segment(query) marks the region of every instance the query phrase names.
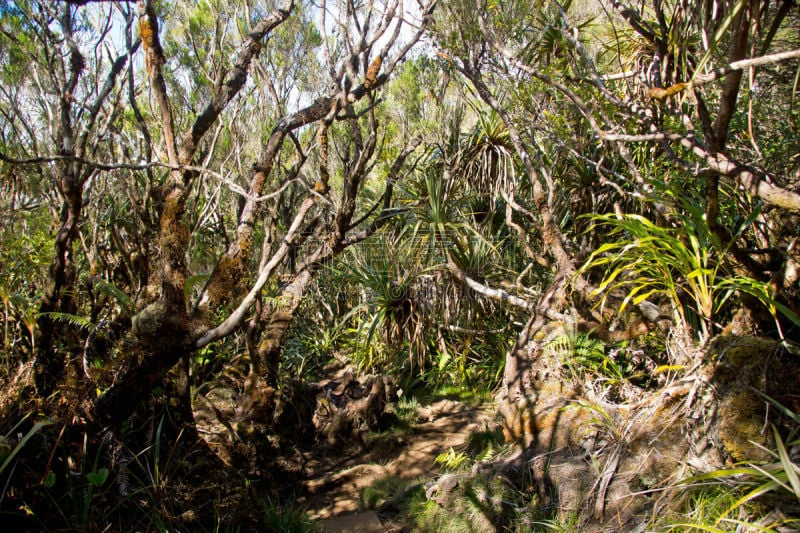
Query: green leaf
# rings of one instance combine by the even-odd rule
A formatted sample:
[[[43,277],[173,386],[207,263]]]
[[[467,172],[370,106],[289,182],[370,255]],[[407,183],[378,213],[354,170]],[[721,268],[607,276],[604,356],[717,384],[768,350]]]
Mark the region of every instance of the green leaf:
[[[771,480],[757,487],[753,490],[749,492],[732,504],[719,518],[716,523],[718,524],[722,521],[733,511],[745,503],[762,495],[774,490],[780,486],[778,482]]]
[[[55,312],[46,312],[39,315],[49,317],[55,321],[66,323],[72,326],[91,331],[95,329],[95,326],[90,319],[69,313]]]
[[[102,468],[95,472],[91,472],[86,475],[87,479],[92,486],[102,486],[108,478],[109,472],[108,468]]]
[[[725,531],[721,529],[713,527],[708,525],[696,523],[674,523],[676,524],[671,524],[671,528],[674,529],[680,527],[680,528],[695,529],[708,532],[715,533],[725,533]]]
[[[695,77],[701,74],[706,64],[709,60],[716,49],[721,39],[734,19],[745,4],[745,0],[739,0],[735,5],[733,9],[724,20],[718,29],[709,48],[699,62],[696,67],[691,81],[693,82]]]
[[[793,462],[789,456],[781,438],[773,424],[772,428],[776,446],[781,464],[788,480],[796,497],[800,500],[800,480],[798,477],[798,466]]]
[[[4,462],[0,466],[0,474],[2,474],[14,458],[22,449],[28,441],[31,438],[43,428],[53,423],[49,421],[44,420],[36,423],[18,443],[8,456],[6,457]]]
[[[783,414],[792,419],[796,423],[800,426],[800,414],[796,413],[779,402],[770,396],[754,388],[750,389],[760,396],[768,401],[774,406],[778,408]]]
[[[206,282],[210,278],[210,274],[206,273],[201,273],[190,276],[186,279],[184,287],[184,296],[186,300],[189,300],[195,287]]]
[[[55,485],[56,477],[55,473],[51,471],[46,474],[46,475],[43,480],[42,485],[47,489],[51,488]]]
[[[698,278],[704,276],[709,276],[714,274],[714,271],[712,269],[704,268],[700,267],[692,271],[687,275],[687,279],[693,279]]]
[[[100,279],[95,279],[94,284],[99,293],[112,297],[120,307],[124,316],[132,316],[135,311],[135,305],[132,299],[126,294],[113,284]]]

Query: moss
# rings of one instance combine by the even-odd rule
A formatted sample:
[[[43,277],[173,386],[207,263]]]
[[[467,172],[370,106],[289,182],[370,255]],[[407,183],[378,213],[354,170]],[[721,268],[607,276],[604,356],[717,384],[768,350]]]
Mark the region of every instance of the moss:
[[[321,194],[327,192],[329,176],[328,166],[329,164],[329,150],[328,127],[326,123],[322,122],[318,131],[318,139],[320,147],[319,154],[320,164],[319,162],[320,182],[324,191],[318,190],[315,183],[315,190]]]
[[[769,460],[769,455],[761,446],[768,446],[770,442],[766,421],[766,408],[763,400],[748,389],[734,392],[724,399],[719,408],[719,439],[723,449],[733,462],[760,460]]]
[[[252,188],[254,195],[258,196],[263,194],[266,185],[267,177],[267,173],[260,171],[254,175]]]
[[[153,44],[153,33],[151,25],[148,17],[142,17],[139,22],[139,34],[143,44],[145,48],[150,48]]]
[[[567,408],[576,395],[575,391],[567,387],[560,381],[537,382],[535,399],[527,399],[513,405],[507,404],[500,409],[503,434],[507,443],[522,442],[544,448],[573,446],[581,439],[582,428],[589,418],[589,413],[584,410]]]
[[[162,232],[167,231],[177,217],[179,209],[179,194],[177,191],[173,191],[166,197],[160,221],[160,223]]]
[[[715,340],[708,353],[713,369],[711,377],[719,403],[716,439],[729,462],[765,460],[770,458],[761,446],[771,446],[771,433],[767,431],[769,422],[777,422],[777,409],[767,409],[767,403],[756,391],[761,391],[792,409],[799,407],[792,403],[795,393],[796,384],[800,379],[800,363],[790,355],[785,354],[779,342],[768,339],[749,337],[722,337]]]
[[[209,302],[212,306],[217,306],[231,296],[233,292],[235,283],[234,280],[235,260],[226,254],[219,261],[206,289]]]
[[[565,323],[562,321],[556,321],[549,323],[534,333],[533,340],[538,341],[542,341],[550,338],[554,338],[557,336],[566,334]]]
[[[551,449],[570,447],[576,446],[585,430],[590,417],[589,412],[583,409],[561,407],[556,409],[555,408],[535,417],[534,422],[534,427],[537,443],[541,446]]]
[[[375,86],[379,72],[381,68],[382,64],[382,59],[379,55],[373,59],[373,60],[369,66],[366,75],[364,85],[365,89],[371,89]]]
[[[133,330],[134,334],[140,337],[152,337],[158,335],[162,328],[167,314],[167,306],[162,302],[156,302],[146,307],[135,316],[132,320]]]
[[[206,289],[209,302],[213,306],[219,306],[226,302],[236,300],[246,291],[245,282],[248,276],[248,263],[252,248],[252,234],[249,230],[240,235],[237,251],[223,256],[217,264]]]

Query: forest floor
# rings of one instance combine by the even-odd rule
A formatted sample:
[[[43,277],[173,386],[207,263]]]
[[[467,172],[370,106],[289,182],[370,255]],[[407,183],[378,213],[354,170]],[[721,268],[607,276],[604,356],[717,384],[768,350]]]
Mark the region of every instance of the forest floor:
[[[490,430],[493,418],[493,409],[486,405],[473,405],[450,399],[441,399],[419,408],[417,421],[405,432],[381,439],[371,445],[367,451],[353,450],[332,455],[330,450],[319,448],[310,454],[306,468],[307,475],[304,484],[304,503],[311,518],[317,522],[324,533],[349,531],[373,532],[402,531],[403,527],[392,501],[381,500],[380,495],[390,491],[398,500],[441,472],[436,457],[452,448],[457,451],[465,449],[472,434]]]

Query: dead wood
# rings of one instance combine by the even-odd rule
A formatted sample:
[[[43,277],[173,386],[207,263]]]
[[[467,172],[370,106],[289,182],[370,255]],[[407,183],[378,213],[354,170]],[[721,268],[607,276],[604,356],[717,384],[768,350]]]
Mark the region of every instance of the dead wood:
[[[393,378],[386,376],[367,377],[361,384],[351,373],[347,372],[341,382],[331,382],[324,387],[322,392],[317,395],[313,423],[319,438],[324,438],[332,445],[341,443],[360,442],[363,446],[367,432],[379,430],[385,418],[387,406],[398,399],[397,386]]]

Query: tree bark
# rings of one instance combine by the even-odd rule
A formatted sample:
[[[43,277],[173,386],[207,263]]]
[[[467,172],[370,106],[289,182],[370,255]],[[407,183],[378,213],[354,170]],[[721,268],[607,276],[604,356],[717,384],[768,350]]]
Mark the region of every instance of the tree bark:
[[[61,177],[59,180],[65,200],[62,206],[59,225],[54,244],[55,254],[49,270],[50,279],[41,302],[37,322],[39,329],[38,348],[35,360],[35,385],[38,393],[42,396],[48,396],[64,370],[64,354],[55,345],[55,339],[61,329],[49,313],[69,310],[64,308],[61,297],[63,289],[71,286],[74,282],[74,277],[69,266],[71,262],[72,244],[77,235],[78,224],[80,220],[83,197],[81,184],[72,173],[71,162],[66,161],[59,164]]]
[[[263,332],[261,341],[257,350],[259,366],[268,385],[276,387],[278,383],[280,360],[283,344],[296,312],[300,305],[304,294],[313,277],[312,269],[308,268],[296,275],[292,281],[283,289],[276,305],[270,314]]]

